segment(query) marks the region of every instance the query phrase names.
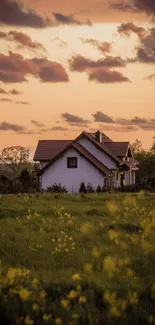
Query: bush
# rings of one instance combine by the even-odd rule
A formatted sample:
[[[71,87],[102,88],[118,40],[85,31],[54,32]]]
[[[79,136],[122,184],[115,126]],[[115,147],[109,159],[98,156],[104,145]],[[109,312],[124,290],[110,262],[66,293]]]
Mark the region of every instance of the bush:
[[[53,185],[47,188],[45,192],[50,193],[68,193],[67,188],[66,190],[65,186],[61,186],[60,182],[59,184],[54,183]]]
[[[102,189],[100,185],[98,185],[96,189],[97,194],[98,193],[102,193]]]
[[[91,183],[88,183],[87,186],[86,191],[87,189],[87,193],[94,193],[95,192],[93,187],[92,187]]]
[[[79,193],[87,193],[87,189],[84,182],[81,182],[79,190]]]

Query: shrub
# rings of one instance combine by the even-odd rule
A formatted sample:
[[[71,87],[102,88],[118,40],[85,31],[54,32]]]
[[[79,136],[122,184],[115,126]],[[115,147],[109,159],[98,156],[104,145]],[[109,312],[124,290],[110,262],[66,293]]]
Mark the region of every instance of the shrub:
[[[96,192],[101,193],[103,192],[101,186],[99,184],[96,189]]]
[[[79,190],[79,193],[87,193],[87,189],[84,182],[81,182]]]
[[[59,184],[55,183],[54,184],[46,189],[46,192],[49,193],[68,193],[67,188],[66,190],[65,186],[61,186],[60,182]]]
[[[87,186],[86,191],[87,189],[87,193],[94,193],[94,189],[91,184],[92,183],[88,183]]]

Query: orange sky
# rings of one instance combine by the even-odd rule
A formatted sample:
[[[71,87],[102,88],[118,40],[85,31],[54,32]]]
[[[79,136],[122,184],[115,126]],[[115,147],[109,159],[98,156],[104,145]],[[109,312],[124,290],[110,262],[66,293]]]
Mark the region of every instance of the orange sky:
[[[22,55],[24,60],[31,60],[35,57],[44,57],[50,61],[60,63],[70,80],[66,82],[56,82],[44,80],[31,73],[26,75],[27,82],[4,82],[1,72],[6,72],[9,68],[3,64],[2,68],[0,56],[0,89],[5,90],[6,94],[0,93],[0,128],[1,138],[0,147],[15,145],[29,146],[33,151],[39,139],[60,139],[75,138],[82,130],[91,130],[99,128],[115,141],[133,141],[137,138],[143,141],[143,146],[147,148],[151,145],[155,127],[155,112],[154,108],[155,98],[155,88],[154,77],[150,80],[144,80],[147,76],[155,74],[155,65],[141,62],[127,63],[126,67],[116,67],[108,69],[108,79],[112,71],[118,72],[132,82],[103,82],[106,70],[102,68],[97,70],[87,69],[80,72],[71,71],[68,60],[73,56],[79,55],[93,61],[102,60],[107,56],[120,57],[125,60],[135,57],[137,47],[141,42],[136,34],[131,33],[130,37],[122,36],[117,33],[117,29],[120,24],[131,21],[137,26],[141,26],[148,30],[151,26],[151,20],[143,14],[131,14],[109,9],[107,1],[96,1],[90,0],[77,2],[69,0],[65,2],[56,0],[52,2],[47,0],[37,0],[33,2],[29,0],[23,1],[27,8],[32,7],[41,15],[56,12],[67,14],[77,13],[76,19],[83,21],[90,18],[94,26],[78,25],[63,25],[45,28],[35,28],[24,26],[13,26],[7,23],[1,25],[0,31],[8,35],[10,31],[21,32],[30,36],[32,41],[40,43],[44,46],[46,52],[28,47],[20,46],[18,42],[9,38],[10,36],[0,38],[0,54],[7,56],[9,51]],[[82,42],[81,38],[85,40],[92,39],[102,42],[113,42],[111,53],[102,53],[93,45]],[[95,121],[93,116],[96,112],[100,112],[113,119],[112,123],[99,121]],[[75,123],[65,120],[61,114],[69,113],[75,119]],[[136,117],[144,119],[144,127],[130,121]],[[14,95],[8,92],[15,89],[23,94]],[[82,118],[89,123],[76,122],[76,117]],[[96,74],[102,74],[102,82],[96,80]],[[23,132],[17,129],[16,125],[25,128]],[[124,118],[126,122],[116,123],[119,119]],[[56,126],[64,129],[54,130]],[[95,74],[95,80],[89,80]],[[147,120],[152,126],[147,127]],[[132,126],[130,130],[125,125]],[[11,0],[2,0],[6,2]]]

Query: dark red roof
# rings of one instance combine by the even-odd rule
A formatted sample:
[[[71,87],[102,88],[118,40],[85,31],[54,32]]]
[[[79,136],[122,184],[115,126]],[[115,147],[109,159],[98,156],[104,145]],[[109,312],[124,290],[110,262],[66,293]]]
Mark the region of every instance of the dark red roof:
[[[72,140],[39,140],[34,157],[34,161],[49,161],[53,159],[58,153],[68,146],[68,144],[72,142]]]
[[[116,156],[120,157],[124,157],[126,154],[128,149],[129,143],[130,142],[107,142],[103,144],[106,145]]]
[[[71,148],[75,149],[81,155],[90,163],[96,168],[103,174],[106,175],[110,175],[111,171],[102,163],[96,158],[80,144],[76,142],[72,142],[60,152],[40,171],[39,175],[42,175],[45,171],[47,169],[58,159],[63,156],[64,153]]]

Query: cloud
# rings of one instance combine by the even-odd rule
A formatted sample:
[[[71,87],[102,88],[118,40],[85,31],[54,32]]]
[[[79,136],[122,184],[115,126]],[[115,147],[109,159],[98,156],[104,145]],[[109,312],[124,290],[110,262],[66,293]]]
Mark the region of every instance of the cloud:
[[[143,79],[145,80],[154,81],[155,79],[155,74],[152,74],[147,76]]]
[[[140,27],[136,25],[132,22],[127,22],[129,23],[123,23],[119,26],[118,26],[117,30],[120,35],[123,35],[128,37],[133,33],[137,34],[140,39],[141,39],[145,36],[146,30],[142,27]]]
[[[155,28],[151,28],[153,29],[150,29],[148,34],[143,38],[141,40],[139,44],[136,49],[137,55],[136,53],[135,61],[138,61],[144,63],[148,63],[154,64],[155,62]]]
[[[61,115],[68,124],[78,126],[76,125],[85,126],[89,123],[90,123],[90,121],[82,118],[76,115],[73,115],[68,113],[64,113]]]
[[[112,3],[112,7],[119,10],[128,11],[134,11],[132,12],[140,11],[144,12],[148,14],[155,14],[155,1],[153,0],[128,0],[123,1],[117,0],[119,1],[115,1]]]
[[[24,93],[20,91],[17,90],[17,89],[13,89],[9,91],[10,94],[15,95],[20,95]]]
[[[62,40],[58,37],[56,37],[52,39],[51,42],[56,42],[57,46],[59,46],[61,48],[67,47],[68,45],[68,43],[67,42]]]
[[[0,33],[0,38],[4,38],[4,34],[5,34],[5,39],[8,41],[15,42],[20,46],[18,47],[22,49],[24,48],[22,47],[27,48],[30,50],[41,50],[46,51],[45,47],[40,43],[35,41],[32,41],[31,37],[27,34],[22,32],[18,32],[14,30],[15,31],[11,31],[7,33],[6,33]]]
[[[100,83],[110,83],[127,82],[131,82],[127,77],[123,76],[123,74],[117,71],[112,71],[108,69],[97,69],[94,71],[89,73],[89,80],[92,81],[92,80],[96,81]]]
[[[68,128],[67,128],[60,126],[54,126],[56,127],[52,127],[51,130],[52,131],[68,131]]]
[[[49,18],[45,18],[41,16],[34,11],[35,10],[26,9],[21,5],[19,1],[11,0],[1,0],[0,7],[0,22],[4,24],[14,26],[29,27],[40,28],[44,28],[51,25],[51,22]]]
[[[16,104],[29,105],[30,105],[30,103],[26,101],[17,101]]]
[[[94,117],[96,123],[97,122],[112,123],[114,123],[112,118],[100,111],[98,111],[95,113],[91,115]]]
[[[5,102],[12,102],[12,100],[8,98],[0,98],[0,101]]]
[[[39,127],[45,127],[45,125],[43,123],[36,120],[31,120],[31,122],[34,126]]]
[[[111,56],[107,56],[106,58],[97,60],[96,61],[80,55],[75,55],[70,59],[69,60],[69,64],[71,71],[76,71],[80,72],[84,71],[88,71],[92,69],[100,68],[107,67],[105,68],[121,67],[125,67],[127,62],[120,57],[119,56],[115,57]]]
[[[17,83],[27,81],[26,77],[29,75],[33,76],[40,79],[40,81],[47,82],[67,82],[69,79],[67,74],[65,70],[62,65],[56,62],[51,61],[47,59],[39,59],[35,58],[31,59],[25,59],[22,55],[15,53],[11,52],[10,51],[8,55],[7,55],[0,53],[0,81],[4,82],[5,83]]]
[[[107,125],[103,124],[105,125],[101,125],[100,124],[99,129],[104,131],[119,132],[133,132],[138,130],[139,129],[135,126],[130,125],[120,126],[119,125],[115,126],[111,125],[112,126],[108,125]]]
[[[124,129],[125,130],[121,132],[125,132],[130,131],[137,129],[147,130],[150,131],[155,130],[155,119],[151,118],[145,118],[136,116],[130,119],[123,118],[117,117],[119,118],[113,118],[107,115],[100,111],[98,111],[95,113],[91,115],[94,117],[94,122],[100,122],[105,124],[106,128],[106,130],[110,130],[113,131],[116,129],[119,133],[118,128],[120,131]]]
[[[9,93],[5,90],[1,88],[0,89],[0,94],[7,94]]]
[[[24,126],[16,124],[14,124],[7,122],[3,121],[5,122],[1,122],[0,125],[0,131],[13,131],[17,133],[20,133],[26,131],[26,128]]]
[[[73,14],[71,15],[67,15],[60,13],[53,13],[53,15],[55,19],[57,24],[60,25],[60,24],[67,25],[87,25],[91,26],[92,25],[90,21],[91,20],[81,21],[75,18]]]
[[[103,54],[110,53],[112,49],[112,42],[102,42],[98,40],[94,39],[90,38],[92,39],[88,39],[80,38],[81,42],[87,44],[93,45],[94,46]]]

